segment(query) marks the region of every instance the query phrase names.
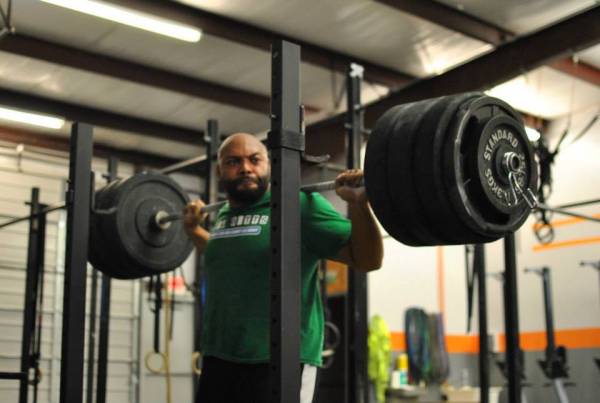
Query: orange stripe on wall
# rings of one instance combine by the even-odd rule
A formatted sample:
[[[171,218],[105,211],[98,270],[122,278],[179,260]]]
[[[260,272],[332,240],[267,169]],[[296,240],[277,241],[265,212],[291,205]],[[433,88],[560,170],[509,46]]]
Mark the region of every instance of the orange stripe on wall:
[[[562,345],[568,348],[574,349],[581,348],[600,348],[600,328],[583,328],[577,329],[559,330],[555,332],[555,340],[557,345]],[[479,351],[479,339],[478,335],[446,335],[446,345],[449,353],[468,353],[477,354]],[[520,334],[520,345],[523,350],[528,351],[544,351],[546,346],[546,335],[544,331],[537,332],[525,332]],[[405,335],[404,332],[391,332],[391,345],[393,351],[406,351]],[[498,345],[500,352],[504,352],[506,348],[506,338],[504,334],[498,336]]]
[[[447,349],[449,353],[479,353],[479,339],[478,335],[446,335],[446,343]]]
[[[568,348],[576,349],[579,348],[600,348],[600,328],[584,328],[582,329],[572,329],[555,331],[555,342],[557,346],[562,345]],[[528,351],[544,351],[546,347],[546,334],[544,330],[537,332],[521,332],[519,340],[521,349]],[[499,348],[502,353],[506,348],[506,337],[502,333],[499,337]]]
[[[549,223],[553,227],[557,227],[576,224],[588,221],[582,218],[567,218],[569,219],[554,220]],[[534,224],[533,223],[532,227],[535,231],[536,230],[540,228],[545,224],[539,222]],[[600,218],[600,214],[595,214],[591,216],[595,218]]]
[[[591,237],[587,238],[583,238],[564,241],[553,242],[548,244],[542,245],[537,245],[533,246],[533,251],[538,252],[553,249],[568,247],[589,244],[596,243],[600,243],[600,237]]]

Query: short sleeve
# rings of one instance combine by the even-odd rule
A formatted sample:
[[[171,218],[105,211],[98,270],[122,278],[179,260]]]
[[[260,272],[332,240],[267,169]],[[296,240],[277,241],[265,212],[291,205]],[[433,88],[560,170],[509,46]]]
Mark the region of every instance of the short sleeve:
[[[333,258],[338,255],[339,251],[348,243],[351,233],[351,222],[334,208],[328,200],[318,193],[314,193],[308,194],[302,193],[300,198],[302,214],[302,241],[306,248],[307,248],[319,258]]]

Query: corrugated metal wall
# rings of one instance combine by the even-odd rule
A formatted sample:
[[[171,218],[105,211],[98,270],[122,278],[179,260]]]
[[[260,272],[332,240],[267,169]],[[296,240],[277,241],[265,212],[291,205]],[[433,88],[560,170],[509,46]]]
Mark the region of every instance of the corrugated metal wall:
[[[27,214],[30,208],[24,203],[29,200],[32,187],[39,187],[41,203],[52,204],[62,202],[68,173],[68,160],[63,156],[52,156],[37,152],[20,152],[11,147],[0,147],[0,220]],[[41,350],[41,366],[43,377],[39,389],[39,403],[58,402],[60,379],[60,366],[65,226],[65,212],[56,212],[48,215],[45,257],[42,345]],[[137,401],[137,381],[139,377],[139,356],[138,349],[140,312],[139,303],[139,281],[113,281],[111,305],[109,363],[108,372],[107,401],[113,403]],[[0,230],[0,371],[18,371],[20,367],[21,334],[28,232],[28,222],[22,222]],[[18,381],[2,380],[0,384],[0,402],[18,402]],[[93,170],[106,171],[106,161],[94,160]],[[133,167],[122,163],[119,168],[120,175],[132,174]],[[91,268],[88,272],[88,313],[90,300]],[[102,184],[102,177],[97,174],[98,184]]]

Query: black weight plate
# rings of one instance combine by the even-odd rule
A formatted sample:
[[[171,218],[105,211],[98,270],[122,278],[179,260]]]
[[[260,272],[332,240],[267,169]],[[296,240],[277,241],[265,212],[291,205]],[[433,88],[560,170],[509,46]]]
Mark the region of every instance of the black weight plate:
[[[183,228],[182,220],[173,221],[168,229],[160,230],[152,225],[153,216],[148,213],[149,207],[143,203],[150,198],[157,199],[157,206],[169,213],[181,213],[189,200],[187,196],[178,184],[167,176],[150,173],[141,173],[126,179],[119,187],[119,191],[116,197],[117,212],[115,216],[116,221],[117,233],[122,251],[132,265],[144,271],[145,275],[154,275],[169,271],[179,266],[187,259],[193,248],[192,243]],[[164,235],[169,241],[158,246],[154,245],[149,239],[155,240]],[[140,215],[147,218],[146,227],[138,225]]]
[[[421,200],[433,222],[437,224],[437,228],[448,245],[456,244],[479,243],[490,242],[491,238],[483,236],[475,232],[461,221],[453,207],[447,189],[447,184],[444,180],[444,149],[445,139],[449,136],[453,136],[451,123],[460,105],[483,94],[472,92],[444,97],[443,110],[440,114],[435,114],[436,111],[432,111],[432,115],[427,117],[422,132],[432,133],[432,142],[425,145],[417,145],[418,149],[427,153],[418,159],[417,170],[422,169],[426,172],[423,176],[427,179],[418,190],[420,195],[429,195],[429,200],[422,196]]]
[[[96,270],[100,270],[106,274],[110,275],[106,270],[109,266],[106,261],[107,256],[103,254],[103,247],[106,247],[107,243],[105,239],[104,235],[101,231],[101,225],[100,218],[92,213],[90,216],[88,251],[88,260]],[[95,192],[95,204],[104,199],[103,197],[107,187],[100,189]]]
[[[399,105],[391,108],[382,115],[376,122],[372,130],[368,140],[365,153],[364,170],[365,185],[370,205],[378,220],[391,237],[403,243],[409,244],[413,244],[415,241],[409,237],[408,230],[403,222],[399,220],[393,206],[389,192],[388,176],[387,172],[388,166],[388,155],[390,134],[393,129],[393,119],[398,111],[403,109],[405,105]]]
[[[421,205],[417,195],[414,171],[414,156],[415,142],[418,135],[418,128],[430,104],[428,100],[408,104],[396,113],[393,130],[389,144],[388,159],[388,180],[393,206],[400,220],[407,228],[411,237],[415,242],[406,244],[413,246],[424,246],[444,244],[444,240],[435,236],[431,229],[432,225],[428,222],[426,214]]]
[[[417,194],[421,207],[425,213],[430,230],[439,239],[445,244],[463,244],[472,231],[464,226],[456,217],[452,209],[441,179],[442,174],[440,168],[442,164],[438,138],[445,138],[448,124],[452,115],[460,103],[474,95],[472,93],[453,96],[445,96],[429,100],[423,119],[418,127],[413,151],[414,165],[413,172]]]
[[[492,118],[503,117],[514,120],[514,124],[525,140],[524,148],[530,157],[528,166],[529,174],[529,183],[533,184],[537,182],[537,170],[533,156],[533,152],[528,142],[519,116],[507,103],[495,98],[483,96],[464,103],[459,109],[452,124],[455,137],[446,139],[444,154],[445,178],[449,195],[455,210],[462,221],[474,231],[491,240],[497,239],[517,230],[527,218],[530,210],[523,201],[515,206],[508,213],[497,208],[489,199],[482,187],[481,177],[485,175],[478,165],[478,156],[481,137],[485,130],[486,126]]]
[[[117,230],[113,214],[90,214],[90,239],[89,244],[88,259],[92,266],[110,277],[121,279],[132,279],[144,277],[144,271],[131,264],[123,253],[119,245],[120,241],[117,235]],[[106,210],[114,208],[119,187],[122,183],[123,179],[112,182],[103,188],[95,192],[95,210]]]

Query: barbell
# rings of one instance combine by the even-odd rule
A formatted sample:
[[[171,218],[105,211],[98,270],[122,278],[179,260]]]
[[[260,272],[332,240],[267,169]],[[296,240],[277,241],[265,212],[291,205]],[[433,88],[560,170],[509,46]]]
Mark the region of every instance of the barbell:
[[[393,107],[378,119],[368,139],[364,167],[364,183],[369,201],[376,216],[387,232],[398,241],[411,246],[447,245],[491,242],[517,230],[525,221],[530,211],[523,190],[537,189],[537,167],[532,149],[518,114],[506,102],[478,93],[468,93],[431,99]],[[190,199],[175,181],[158,173],[146,172],[112,182],[95,193],[96,208],[113,214],[92,214],[91,223],[89,260],[96,268],[115,278],[136,278],[163,273],[181,265],[192,251],[193,245],[183,229],[182,211]],[[331,190],[335,188],[335,181],[302,186],[304,192]],[[205,206],[203,212],[213,212],[221,208],[224,202]]]

